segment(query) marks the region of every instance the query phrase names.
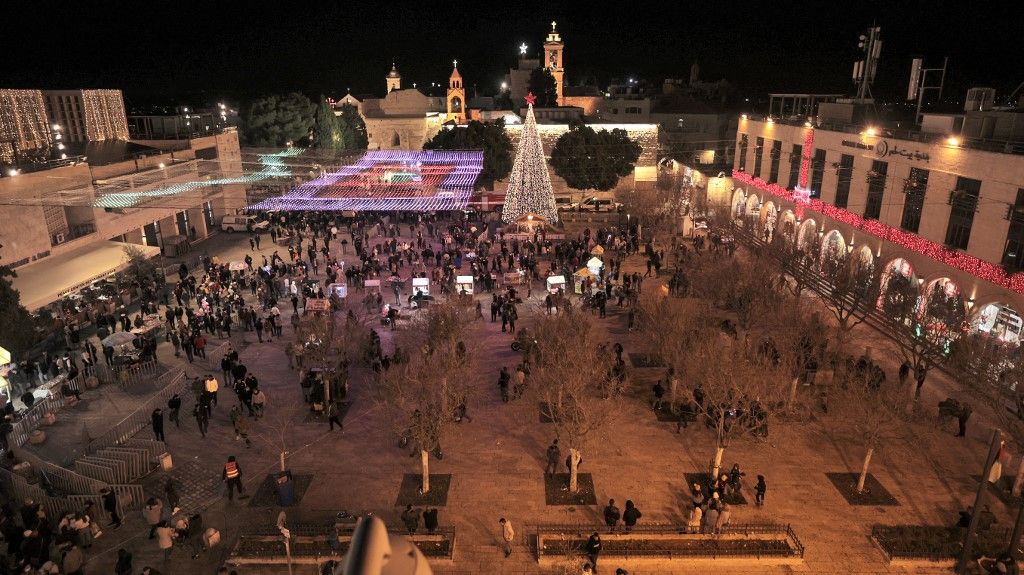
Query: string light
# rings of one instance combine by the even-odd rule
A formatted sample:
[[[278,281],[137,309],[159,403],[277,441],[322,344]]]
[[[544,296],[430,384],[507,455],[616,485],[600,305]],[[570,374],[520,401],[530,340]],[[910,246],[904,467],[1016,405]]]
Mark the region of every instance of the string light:
[[[1024,294],[1024,273],[1008,274],[1002,266],[981,259],[961,251],[952,249],[903,230],[886,225],[876,220],[865,219],[855,213],[812,198],[806,205],[811,210],[865,232],[883,240],[929,257],[946,265],[1018,293]],[[793,193],[778,184],[769,184],[744,172],[733,170],[732,175],[735,180],[767,193],[781,200],[794,201]]]
[[[41,90],[11,89],[0,89],[0,163],[13,163],[15,146],[19,152],[31,152],[48,149],[50,145],[50,124],[47,117],[45,103]]]
[[[502,211],[503,222],[511,223],[531,214],[538,215],[553,223],[559,220],[546,160],[533,109],[534,96],[531,92],[527,97],[528,108],[518,145]]]

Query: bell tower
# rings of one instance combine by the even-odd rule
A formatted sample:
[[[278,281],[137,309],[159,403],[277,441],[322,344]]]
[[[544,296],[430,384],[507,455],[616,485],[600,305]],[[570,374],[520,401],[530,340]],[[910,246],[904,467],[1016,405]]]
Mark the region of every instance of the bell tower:
[[[457,60],[453,60],[453,70],[450,77],[449,87],[447,93],[447,114],[446,121],[450,121],[454,120],[457,123],[464,123],[466,116],[465,110],[466,100],[462,77],[457,68]]]
[[[387,87],[387,92],[389,93],[394,90],[401,90],[401,76],[397,70],[395,62],[393,61],[392,69],[386,77]]]
[[[550,71],[555,80],[555,84],[557,97],[557,104],[562,106],[563,88],[563,82],[564,70],[563,66],[564,44],[556,30],[556,21],[551,21],[552,28],[545,41],[544,46],[544,59],[543,66]]]

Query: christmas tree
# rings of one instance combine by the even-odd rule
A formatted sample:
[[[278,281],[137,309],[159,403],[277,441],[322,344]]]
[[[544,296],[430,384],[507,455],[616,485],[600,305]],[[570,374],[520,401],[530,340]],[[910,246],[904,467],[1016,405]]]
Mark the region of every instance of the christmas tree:
[[[531,92],[526,98],[528,105],[527,114],[511,173],[502,214],[503,222],[510,223],[530,214],[540,216],[550,223],[557,223],[558,217],[553,191],[541,142],[537,129],[533,108],[535,97]]]

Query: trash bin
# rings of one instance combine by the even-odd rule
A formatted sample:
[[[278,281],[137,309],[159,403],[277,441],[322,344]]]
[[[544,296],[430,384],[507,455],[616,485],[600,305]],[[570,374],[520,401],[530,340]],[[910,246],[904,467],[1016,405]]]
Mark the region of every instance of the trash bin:
[[[169,471],[173,469],[173,462],[171,454],[167,452],[165,452],[158,457],[161,469],[164,471]]]
[[[294,504],[295,500],[295,490],[294,483],[290,469],[276,473],[275,480],[279,505],[284,506],[290,506]]]

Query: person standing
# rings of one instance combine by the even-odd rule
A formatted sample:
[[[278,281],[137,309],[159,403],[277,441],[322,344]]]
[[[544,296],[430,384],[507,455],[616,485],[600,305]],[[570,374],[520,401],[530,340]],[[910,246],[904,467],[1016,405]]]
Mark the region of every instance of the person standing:
[[[663,385],[661,380],[658,380],[653,387],[653,394],[654,398],[652,403],[654,411],[658,411],[662,408],[663,402],[663,398],[665,393],[665,389]]]
[[[966,426],[973,410],[969,404],[964,403],[961,406],[957,416],[959,430],[955,437],[965,437],[966,433]]]
[[[173,479],[169,477],[166,482],[164,488],[164,493],[171,510],[170,515],[176,515],[180,510],[179,504],[180,502],[180,497],[176,490]]]
[[[552,477],[557,471],[561,453],[558,443],[557,437],[548,447],[546,453],[546,458],[547,460],[545,470],[545,474]]]
[[[417,531],[419,525],[420,513],[417,509],[414,509],[412,505],[408,504],[401,515],[401,519],[407,530],[410,536]]]
[[[156,529],[161,520],[163,507],[163,503],[157,498],[149,498],[142,511],[143,516],[150,528],[149,539],[155,539]]]
[[[100,492],[102,504],[105,512],[110,516],[111,520],[109,525],[116,529],[120,528],[122,524],[122,520],[118,512],[117,505],[117,495],[112,489],[104,487]]]
[[[229,497],[229,501],[233,501],[234,494],[234,490],[237,489],[241,498],[244,494],[244,490],[241,479],[241,470],[236,460],[236,456],[231,455],[223,467],[222,476],[222,480],[226,483]]]
[[[176,393],[168,400],[169,416],[169,420],[174,423],[176,427],[180,429],[179,413],[181,406],[181,397]]]
[[[163,427],[164,422],[162,409],[157,408],[153,410],[151,417],[152,427],[156,441],[165,441]]]
[[[622,515],[623,521],[627,531],[630,531],[636,524],[638,519],[642,517],[642,513],[641,513],[632,500],[627,500],[625,506],[625,510]]]
[[[621,516],[620,510],[615,505],[615,499],[610,499],[608,504],[605,508],[603,513],[605,522],[611,532],[613,532]]]
[[[499,523],[502,527],[502,534],[504,553],[505,558],[510,557],[512,550],[512,543],[515,537],[515,532],[513,528],[512,523],[503,517],[499,519]]]
[[[423,514],[424,525],[428,532],[428,533],[433,534],[436,530],[438,526],[438,509],[435,507],[431,507],[424,511]]]
[[[599,534],[595,530],[589,538],[586,545],[586,551],[588,559],[595,573],[596,573],[599,554],[602,548],[602,543]]]
[[[166,520],[161,520],[156,529],[158,541],[158,545],[162,552],[165,563],[169,558],[173,550],[174,529],[170,526]]]

